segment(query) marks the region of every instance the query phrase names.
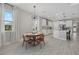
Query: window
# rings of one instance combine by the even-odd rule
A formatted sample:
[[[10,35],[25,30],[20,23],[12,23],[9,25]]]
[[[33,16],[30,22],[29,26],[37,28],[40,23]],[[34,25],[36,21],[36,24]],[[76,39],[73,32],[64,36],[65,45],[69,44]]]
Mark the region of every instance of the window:
[[[13,13],[11,8],[10,7],[6,7],[8,8],[5,8],[4,15],[4,19],[5,31],[12,31],[13,18]]]

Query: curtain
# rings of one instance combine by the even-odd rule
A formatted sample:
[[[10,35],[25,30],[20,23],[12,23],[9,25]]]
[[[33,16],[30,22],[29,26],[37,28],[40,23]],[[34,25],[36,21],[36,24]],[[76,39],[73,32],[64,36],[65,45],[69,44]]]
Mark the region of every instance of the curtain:
[[[16,20],[15,18],[14,14],[15,16],[14,7],[8,4],[0,4],[0,44],[1,46],[9,44],[15,41],[16,41],[16,32],[17,32],[15,28],[16,26],[16,22],[15,24]],[[10,31],[6,32],[5,29],[5,25],[4,21],[5,17],[4,19],[4,12],[7,11],[12,11],[13,12],[12,17],[13,20],[12,24],[12,28],[13,30],[9,32]]]

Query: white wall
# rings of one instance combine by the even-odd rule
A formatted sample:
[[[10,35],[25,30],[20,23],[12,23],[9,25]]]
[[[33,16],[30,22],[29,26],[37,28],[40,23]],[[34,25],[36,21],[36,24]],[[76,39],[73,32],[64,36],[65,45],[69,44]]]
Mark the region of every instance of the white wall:
[[[32,18],[30,13],[29,15],[29,13],[24,11],[20,9],[17,11],[19,12],[18,17],[18,23],[16,23],[20,25],[18,25],[19,29],[18,28],[19,32],[18,34],[19,36],[19,33],[21,38],[23,34],[28,32],[32,32],[33,28],[33,23]]]
[[[0,47],[1,45],[1,3],[0,5]]]
[[[18,40],[18,39],[22,38],[22,36],[24,33],[27,33],[27,32],[32,32],[32,26],[33,26],[32,18],[30,13],[26,12],[25,11],[20,9],[20,8],[14,7],[13,15],[14,15],[13,20],[14,20],[14,28],[13,29],[14,29],[12,32],[5,32],[1,30],[2,27],[1,27],[3,24],[1,22],[3,19],[2,19],[2,16],[0,17],[0,45],[2,45],[1,43],[3,43],[3,45],[6,45],[6,43],[9,43],[9,44]],[[0,13],[0,14],[2,14]],[[1,10],[1,9],[0,9]],[[1,11],[2,12],[2,11]],[[4,42],[3,42],[4,41]]]

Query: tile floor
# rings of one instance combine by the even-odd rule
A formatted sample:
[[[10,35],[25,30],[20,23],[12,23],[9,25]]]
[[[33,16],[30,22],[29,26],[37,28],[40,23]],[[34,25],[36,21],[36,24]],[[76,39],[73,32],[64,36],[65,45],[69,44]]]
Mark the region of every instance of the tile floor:
[[[50,35],[51,36],[46,36],[45,38],[45,42],[46,42],[45,46],[41,47],[43,48],[41,50],[39,46],[34,47],[30,46],[28,46],[27,50],[24,45],[24,47],[22,47],[22,41],[19,41],[15,43],[5,47],[1,48],[0,49],[0,55],[79,55],[79,38],[77,37],[70,41],[66,40],[63,40],[55,39]],[[73,37],[74,37],[74,36],[73,35]],[[76,39],[76,40],[75,41],[75,39]]]

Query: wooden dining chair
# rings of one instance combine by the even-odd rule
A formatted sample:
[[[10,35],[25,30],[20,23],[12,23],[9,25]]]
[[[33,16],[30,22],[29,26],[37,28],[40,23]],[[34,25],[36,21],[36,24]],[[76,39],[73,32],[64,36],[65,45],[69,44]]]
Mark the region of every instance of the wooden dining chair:
[[[39,35],[36,37],[36,40],[37,44],[40,44],[40,48],[42,48],[42,43],[41,45],[42,41],[45,46],[44,35],[43,33]]]
[[[32,42],[32,38],[30,37],[25,36],[27,35],[23,35],[23,42],[22,46],[23,48],[24,44],[26,44],[26,48],[27,48],[27,44],[31,44]]]

